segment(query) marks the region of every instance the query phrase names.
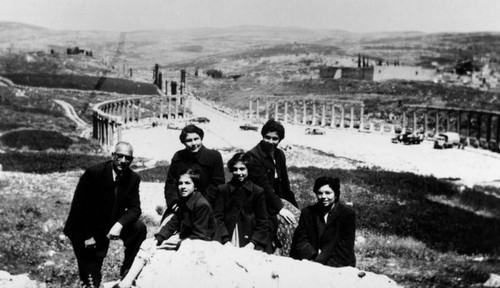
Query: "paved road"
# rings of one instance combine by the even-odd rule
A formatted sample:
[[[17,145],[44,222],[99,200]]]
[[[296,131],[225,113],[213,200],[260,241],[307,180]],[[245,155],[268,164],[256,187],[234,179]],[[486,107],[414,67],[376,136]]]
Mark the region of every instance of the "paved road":
[[[291,144],[314,148],[327,153],[364,162],[369,166],[378,166],[386,170],[411,172],[424,175],[433,175],[440,178],[461,178],[465,184],[470,185],[474,183],[500,179],[500,155],[492,152],[470,148],[464,150],[456,149],[437,150],[432,148],[432,142],[427,141],[419,145],[392,144],[390,140],[391,135],[354,132],[331,129],[327,129],[326,135],[304,135],[305,126],[286,124],[286,137],[281,145]],[[208,147],[220,149],[240,149],[247,150],[254,146],[261,138],[260,132],[252,131],[244,131],[238,128],[243,122],[213,109],[198,101],[193,100],[192,109],[195,116],[205,116],[212,121],[208,124],[201,124],[206,134],[204,144]],[[153,128],[126,130],[123,138],[130,141],[136,146],[136,154],[147,158],[170,160],[174,152],[184,147],[178,140],[179,130],[167,130],[165,126]]]

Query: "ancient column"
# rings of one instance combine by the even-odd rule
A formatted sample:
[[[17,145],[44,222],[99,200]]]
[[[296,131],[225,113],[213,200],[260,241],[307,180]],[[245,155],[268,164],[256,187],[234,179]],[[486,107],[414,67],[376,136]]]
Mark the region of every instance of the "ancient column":
[[[137,103],[138,117],[138,121],[140,121],[142,117],[141,105],[141,101],[139,99]],[[163,116],[162,114],[161,117]]]
[[[343,105],[340,106],[341,112],[340,127],[342,129],[346,128],[345,127],[345,110]]]
[[[335,104],[332,104],[331,109],[332,109],[332,113],[330,126],[334,128],[336,128],[335,119],[336,121],[335,117],[336,119],[335,114]]]
[[[456,124],[456,130],[458,134],[460,134],[461,122],[461,111],[457,111],[456,120],[457,121]]]
[[[175,117],[176,121],[178,119],[179,111],[179,104],[180,100],[178,95],[175,99],[176,99],[175,104]]]
[[[401,122],[402,130],[405,131],[406,131],[406,113],[403,109],[402,113],[402,117]]]
[[[253,115],[252,106],[253,99],[250,99],[249,102],[249,111],[248,115],[249,119],[253,119]],[[170,115],[170,112],[169,113]]]
[[[497,115],[497,124],[496,122],[497,126],[496,137],[497,151],[500,150],[500,115]]]
[[[469,112],[467,112],[466,115],[467,118],[466,119],[467,124],[466,129],[466,133],[467,143],[469,143],[470,137],[471,120],[471,113]]]
[[[125,123],[128,123],[130,119],[130,108],[129,101],[125,101],[125,107],[126,115],[126,119]]]
[[[114,147],[115,143],[116,143],[115,140],[115,132],[116,134],[115,128],[115,124],[114,120],[110,122],[110,147]]]
[[[274,101],[275,106],[275,110],[274,117],[276,121],[279,121],[279,105],[277,100]]]
[[[439,120],[439,110],[436,110],[436,114],[435,119],[436,117],[435,121],[436,123],[435,127],[436,125],[435,131],[437,132],[434,134],[438,134],[440,130],[438,129],[440,129]]]
[[[256,113],[256,119],[259,120],[260,120],[260,112],[259,114],[260,107],[259,98],[257,98],[256,101],[256,109],[255,107]],[[266,105],[267,107],[267,104]]]
[[[477,115],[477,137],[478,141],[480,140],[482,135],[481,131],[482,121],[482,115],[483,114],[479,113]]]
[[[171,96],[167,96],[167,108],[168,118],[167,118],[170,123],[171,118],[172,120],[171,113]],[[250,109],[251,111],[251,106]]]
[[[121,123],[117,123],[117,142],[121,141],[122,139],[122,125]]]
[[[287,123],[288,113],[288,101],[285,100],[284,103],[284,112],[283,123]]]
[[[446,132],[449,132],[450,130],[450,112],[447,112],[446,115]]]
[[[170,84],[168,79],[166,79],[165,82],[165,94],[168,96],[172,95],[171,94],[171,89],[169,89],[171,84]]]
[[[307,122],[307,113],[306,102],[304,99],[303,104],[303,113],[302,124],[304,124],[304,126]]]
[[[361,104],[360,111],[360,128],[363,129],[364,129],[364,104]]]
[[[354,127],[354,107],[351,103],[350,112],[350,128],[353,129]]]
[[[413,133],[416,133],[417,129],[417,115],[416,110],[413,110]]]
[[[312,121],[311,125],[313,126],[316,126],[316,103],[313,99],[313,110]]]
[[[94,139],[98,139],[98,119],[97,112],[94,111],[93,114],[93,129],[92,138]]]
[[[424,133],[424,137],[428,136],[427,135],[428,123],[428,110],[425,110],[424,115],[424,127],[423,131]]]
[[[492,120],[492,116],[491,114],[487,114],[486,132],[486,139],[488,147],[491,139],[491,130]]]
[[[187,107],[186,98],[185,96],[181,96],[183,99],[183,116],[185,120],[187,117]]]
[[[322,115],[321,126],[325,126],[326,124],[326,104],[324,101],[322,104]]]
[[[270,119],[269,109],[270,103],[269,105],[269,100],[270,99],[266,98],[265,107],[265,119],[266,121]]]
[[[296,103],[294,102],[292,102],[293,108],[293,124],[297,124],[298,122],[298,111],[296,105]]]

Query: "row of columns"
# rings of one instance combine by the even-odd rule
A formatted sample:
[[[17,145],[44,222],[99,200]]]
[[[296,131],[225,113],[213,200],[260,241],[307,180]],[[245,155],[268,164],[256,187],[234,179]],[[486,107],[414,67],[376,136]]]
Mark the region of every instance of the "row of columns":
[[[349,128],[354,128],[355,108],[359,108],[359,124],[362,128],[364,124],[364,106],[362,102],[348,101],[350,102],[334,102],[326,100],[321,102],[310,100],[277,100],[271,101],[267,98],[264,103],[265,116],[264,117],[265,120],[270,119],[270,108],[274,106],[273,118],[277,120],[281,120],[285,123],[302,124],[315,126],[319,125],[324,126],[336,127],[337,109],[340,114],[339,126],[344,129],[345,123],[346,105],[350,108]],[[249,119],[261,119],[261,101],[259,98],[249,99]],[[280,114],[280,105],[283,106],[283,113]],[[292,112],[289,112],[289,105],[291,109]],[[308,123],[308,116],[310,116],[310,120]],[[317,111],[321,108],[321,112]],[[312,112],[308,115],[308,111]],[[298,112],[301,108],[301,113]],[[300,114],[302,115],[299,121]]]
[[[455,108],[429,107],[427,106],[410,105],[406,107],[412,112],[412,127],[414,131],[420,129],[426,134],[429,129],[429,120],[434,118],[434,125],[433,129],[435,134],[443,132],[456,132],[466,139],[469,144],[471,138],[475,138],[478,142],[485,141],[485,148],[497,151],[500,149],[500,113],[478,110],[474,111]],[[402,120],[402,126],[406,128],[410,125],[407,121],[406,111],[403,111]],[[419,115],[423,114],[423,124],[419,125],[422,121],[419,121]],[[483,134],[483,125],[486,131]],[[444,125],[440,124],[444,121]]]

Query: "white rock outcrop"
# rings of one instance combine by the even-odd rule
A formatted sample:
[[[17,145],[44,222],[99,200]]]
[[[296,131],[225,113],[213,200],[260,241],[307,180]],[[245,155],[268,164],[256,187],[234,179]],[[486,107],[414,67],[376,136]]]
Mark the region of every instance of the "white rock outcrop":
[[[37,281],[29,279],[28,274],[11,275],[10,273],[9,273],[5,271],[0,271],[0,287],[5,288],[44,288],[46,287],[44,283],[38,283]]]
[[[215,287],[229,288],[238,287],[242,288],[249,287],[315,287],[319,288],[362,287],[372,288],[385,287],[398,287],[396,283],[386,276],[360,270],[352,267],[334,268],[307,261],[299,261],[286,257],[271,255],[251,250],[222,245],[217,242],[207,242],[199,240],[185,240],[178,251],[158,250],[144,269],[137,280],[137,287],[145,288],[158,287],[204,287],[208,288]]]

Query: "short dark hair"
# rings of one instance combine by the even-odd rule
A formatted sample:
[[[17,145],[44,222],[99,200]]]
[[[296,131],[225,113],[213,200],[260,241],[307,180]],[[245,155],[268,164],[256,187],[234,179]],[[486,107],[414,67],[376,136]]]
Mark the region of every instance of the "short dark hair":
[[[285,138],[285,131],[284,127],[280,122],[273,119],[270,119],[264,124],[261,130],[261,135],[264,137],[267,133],[272,132],[277,132],[278,136],[280,139],[280,141]]]
[[[181,170],[181,171],[177,176],[175,179],[175,184],[177,187],[180,177],[184,175],[188,175],[191,179],[193,182],[195,188],[198,189],[200,185],[201,181],[200,177],[201,178],[199,170],[195,168],[188,168]]]
[[[188,133],[195,133],[199,135],[202,141],[204,137],[204,131],[200,128],[197,126],[193,124],[190,124],[186,126],[181,130],[181,134],[179,136],[180,142],[184,144]]]
[[[339,202],[340,190],[340,183],[338,178],[334,178],[329,176],[324,176],[316,179],[314,185],[313,190],[316,195],[318,191],[318,190],[325,185],[327,185],[334,191],[335,197],[335,202]]]
[[[229,170],[230,172],[234,166],[237,162],[242,162],[246,167],[250,161],[250,156],[243,152],[239,152],[235,154],[234,154],[230,160],[228,161],[227,166]]]

